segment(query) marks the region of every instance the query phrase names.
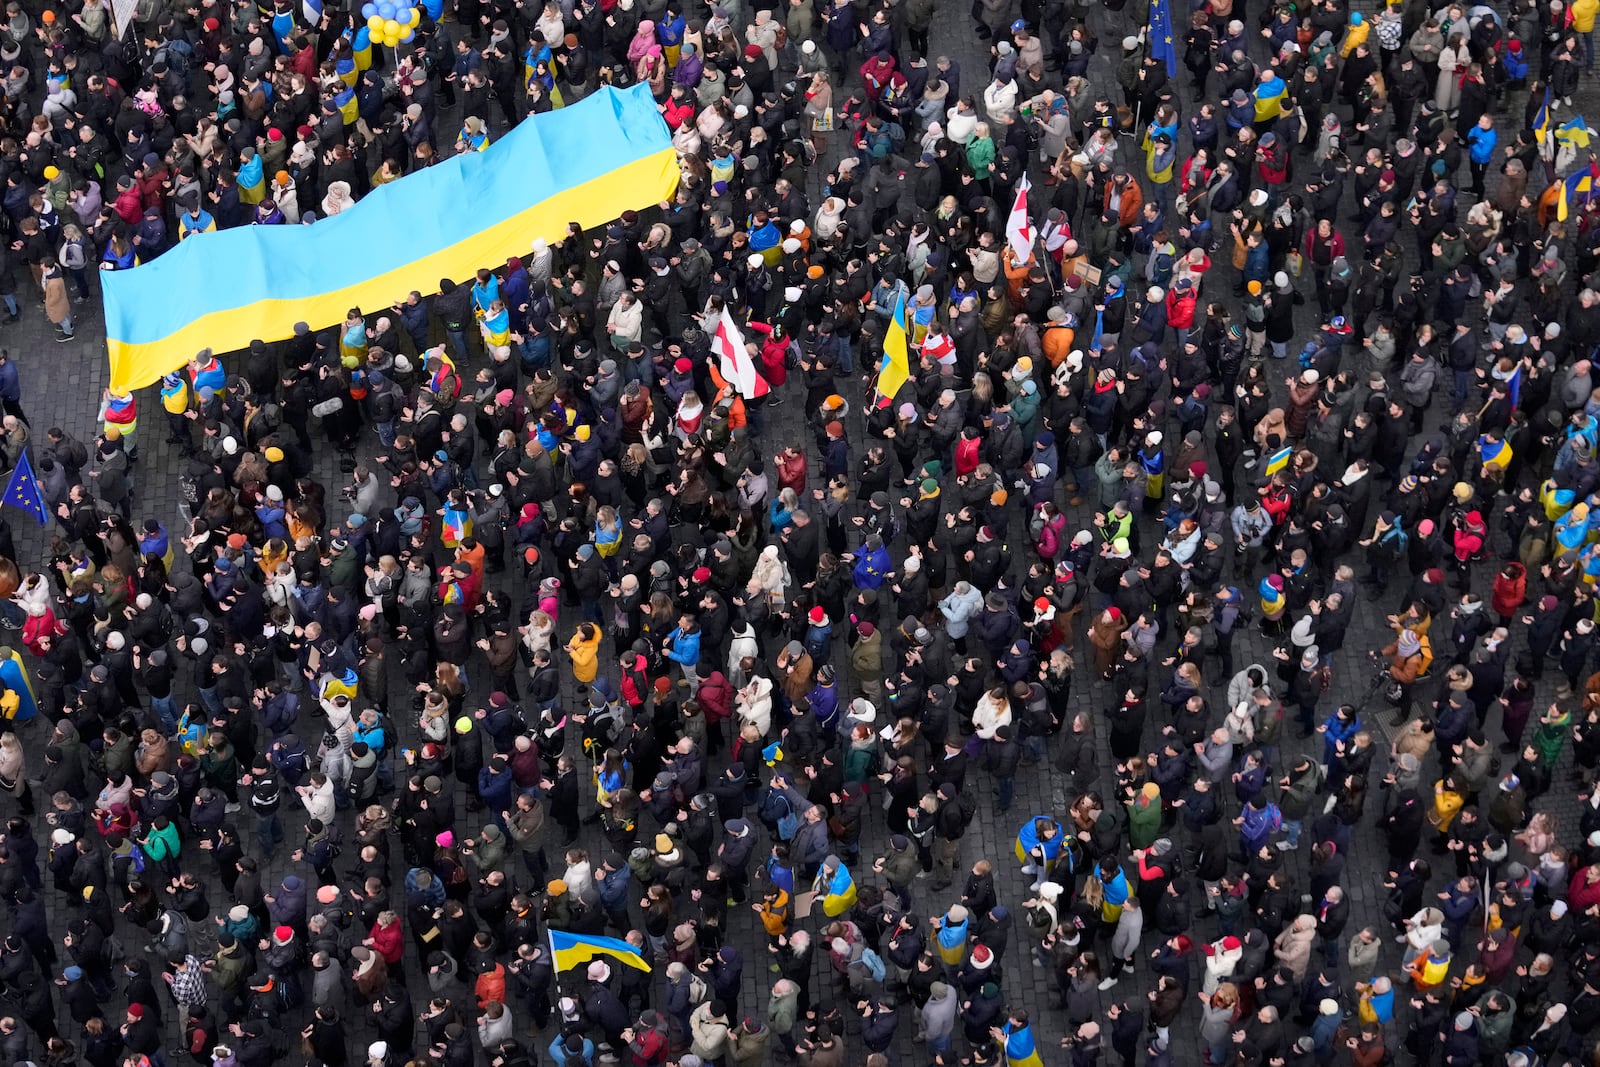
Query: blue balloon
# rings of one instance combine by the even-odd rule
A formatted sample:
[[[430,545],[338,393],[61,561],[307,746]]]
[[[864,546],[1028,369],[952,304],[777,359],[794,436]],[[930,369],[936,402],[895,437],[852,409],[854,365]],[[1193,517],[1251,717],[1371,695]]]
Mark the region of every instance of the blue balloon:
[[[377,14],[377,4],[369,2],[364,4],[361,9],[361,14],[364,19],[369,19],[373,17]]]
[[[381,18],[388,19],[393,19],[395,14],[394,5],[388,0],[384,0],[377,4],[377,13]]]

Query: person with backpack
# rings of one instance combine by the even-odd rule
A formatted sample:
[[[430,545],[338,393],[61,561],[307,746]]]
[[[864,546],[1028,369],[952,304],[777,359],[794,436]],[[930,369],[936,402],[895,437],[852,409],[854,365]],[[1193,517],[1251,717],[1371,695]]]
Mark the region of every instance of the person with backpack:
[[[137,842],[149,862],[154,864],[163,881],[169,881],[176,876],[176,862],[181,851],[181,841],[176,824],[162,814],[153,820],[146,835]]]

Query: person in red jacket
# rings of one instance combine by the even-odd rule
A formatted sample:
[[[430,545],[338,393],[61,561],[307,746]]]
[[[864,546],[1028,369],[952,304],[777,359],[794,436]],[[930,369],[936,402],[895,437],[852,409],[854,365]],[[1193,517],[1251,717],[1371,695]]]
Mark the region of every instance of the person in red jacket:
[[[684,86],[673,85],[669,98],[660,107],[661,113],[669,128],[675,132],[686,123],[693,123],[695,116],[694,100],[689,96]]]
[[[1491,605],[1502,625],[1509,626],[1514,616],[1526,598],[1527,579],[1525,567],[1519,562],[1514,561],[1507,564],[1496,577],[1493,587]]]
[[[1456,586],[1460,589],[1470,588],[1470,565],[1484,548],[1487,531],[1480,512],[1474,509],[1458,520],[1452,536],[1453,542],[1454,568],[1457,576]]]
[[[955,445],[953,459],[955,471],[958,476],[970,474],[975,471],[981,460],[981,447],[983,442],[977,430],[972,427],[964,427]]]
[[[1194,324],[1197,299],[1193,283],[1188,277],[1180,277],[1166,296],[1167,321],[1175,336],[1180,351],[1188,341]]]
[[[789,338],[780,330],[758,320],[750,320],[746,328],[762,337],[760,355],[761,373],[773,390],[781,388],[787,380],[787,359],[790,346]]]
[[[404,950],[401,925],[398,914],[390,909],[380,912],[370,929],[366,945],[380,955],[389,966],[399,966],[403,960]]]
[[[1341,234],[1334,228],[1332,220],[1322,217],[1304,239],[1301,251],[1306,262],[1310,264],[1315,282],[1320,309],[1325,319],[1335,308],[1331,294],[1330,280],[1334,262],[1345,255],[1345,243]]]

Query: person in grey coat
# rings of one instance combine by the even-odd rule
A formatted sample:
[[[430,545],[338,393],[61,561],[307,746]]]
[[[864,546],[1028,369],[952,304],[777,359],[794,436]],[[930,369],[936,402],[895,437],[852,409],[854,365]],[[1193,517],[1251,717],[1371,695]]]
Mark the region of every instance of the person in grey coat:
[[[348,994],[343,971],[325,950],[313,954],[310,963],[312,972],[311,999],[313,1008],[327,1011],[331,1010],[343,1013],[348,1001]]]
[[[920,1010],[918,1023],[921,1037],[925,1038],[931,1052],[940,1053],[950,1050],[953,1031],[960,1004],[954,991],[946,982],[934,981],[930,988],[930,996]]]

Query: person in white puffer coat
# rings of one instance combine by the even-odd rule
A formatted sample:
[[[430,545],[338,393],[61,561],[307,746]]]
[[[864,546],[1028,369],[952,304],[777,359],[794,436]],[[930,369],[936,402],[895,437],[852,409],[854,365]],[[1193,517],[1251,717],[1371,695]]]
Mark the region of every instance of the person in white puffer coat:
[[[771,727],[773,682],[761,675],[754,675],[737,694],[735,711],[741,727],[746,724],[755,726],[762,737],[766,737]]]

